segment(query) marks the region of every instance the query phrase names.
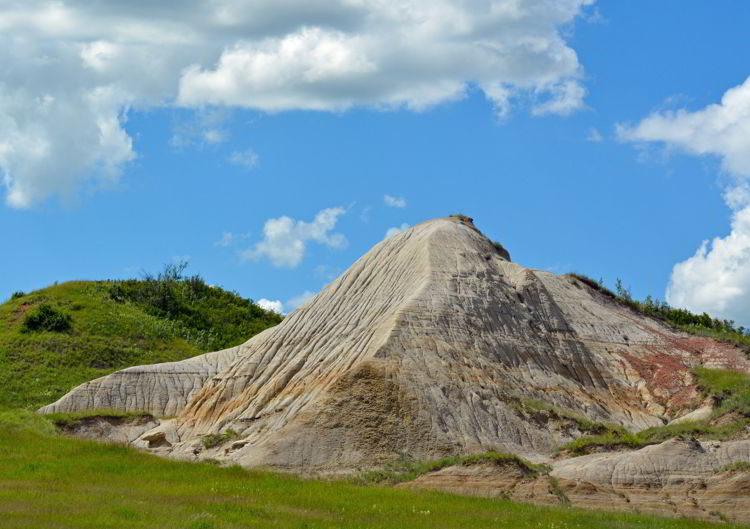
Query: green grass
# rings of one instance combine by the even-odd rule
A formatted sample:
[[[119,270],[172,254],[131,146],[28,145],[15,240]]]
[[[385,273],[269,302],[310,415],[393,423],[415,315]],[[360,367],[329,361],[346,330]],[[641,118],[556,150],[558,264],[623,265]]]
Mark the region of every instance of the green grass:
[[[279,322],[281,317],[261,309],[248,300],[221,289],[207,286],[198,278],[170,281],[75,281],[52,286],[31,293],[14,296],[0,306],[0,408],[21,408],[34,409],[55,400],[77,385],[132,365],[182,360],[205,352],[242,343],[254,334]],[[45,321],[55,313],[70,324],[64,331],[23,327],[28,315],[37,313],[44,305]],[[169,310],[161,310],[158,304],[165,297]]]
[[[327,528],[392,529],[473,528],[522,529],[692,529],[718,527],[738,527],[704,522],[567,508],[547,507],[433,492],[356,485],[349,482],[305,480],[289,475],[167,460],[119,446],[78,440],[50,434],[51,423],[43,417],[19,410],[0,416],[0,507],[3,529],[38,528],[72,529],[117,528],[210,529],[275,528],[322,529]]]
[[[733,438],[744,432],[750,424],[750,375],[730,370],[712,369],[700,367],[693,370],[699,388],[705,396],[712,396],[719,404],[707,421],[689,421],[681,423],[650,428],[634,434],[620,427],[613,427],[603,434],[584,436],[560,447],[560,451],[568,452],[577,455],[586,454],[596,450],[612,450],[620,448],[636,449],[680,436],[709,440],[724,440]],[[730,422],[726,424],[715,424],[718,419],[731,413],[740,414]]]
[[[143,411],[124,412],[116,410],[104,409],[98,410],[88,410],[65,413],[57,413],[45,414],[45,418],[56,426],[62,428],[71,428],[76,426],[88,418],[99,417],[126,420],[133,418],[147,417],[152,418],[150,413]]]
[[[741,461],[726,465],[719,471],[724,472],[726,471],[731,472],[750,472],[750,462],[745,461]]]
[[[718,401],[719,405],[714,412],[715,417],[732,412],[740,413],[746,417],[750,417],[750,375],[739,372],[729,370],[711,369],[699,367],[693,370],[698,382],[698,386],[704,393],[713,397]]]
[[[555,419],[567,420],[575,424],[580,431],[595,435],[624,431],[623,427],[616,425],[594,421],[584,416],[569,410],[557,407],[539,399],[523,398],[513,398],[507,403],[519,412],[532,415],[536,412],[545,412]]]
[[[550,469],[547,465],[539,464],[533,464],[514,454],[493,452],[472,455],[448,457],[426,462],[403,458],[394,461],[386,465],[383,469],[366,473],[354,481],[360,483],[374,483],[391,485],[415,479],[422,475],[452,466],[466,466],[486,463],[500,466],[511,465],[516,467],[530,478],[534,478],[547,473]]]

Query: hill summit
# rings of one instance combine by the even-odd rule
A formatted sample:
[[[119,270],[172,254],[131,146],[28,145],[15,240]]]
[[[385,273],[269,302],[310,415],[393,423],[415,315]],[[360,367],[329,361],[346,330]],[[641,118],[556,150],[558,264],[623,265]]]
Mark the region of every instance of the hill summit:
[[[634,431],[661,426],[692,411],[702,402],[691,368],[705,366],[750,372],[749,359],[734,346],[687,334],[634,311],[573,276],[529,269],[512,262],[504,249],[481,234],[466,216],[431,220],[380,242],[306,305],[240,346],[182,361],[129,368],[81,385],[40,411],[45,413],[105,409],[148,412],[163,418],[132,434],[131,443],[164,455],[189,459],[213,458],[249,466],[266,466],[305,472],[337,472],[379,466],[402,456],[420,460],[493,451],[513,452],[536,461],[548,460],[557,447],[582,435],[590,422],[615,424]],[[546,408],[566,411],[553,415],[535,412]]]

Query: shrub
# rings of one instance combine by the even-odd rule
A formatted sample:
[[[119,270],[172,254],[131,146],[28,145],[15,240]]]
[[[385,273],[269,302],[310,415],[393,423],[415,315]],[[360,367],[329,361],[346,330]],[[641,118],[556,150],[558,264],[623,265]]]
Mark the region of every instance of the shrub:
[[[23,291],[14,291],[11,296],[11,300],[14,300],[22,297],[26,295],[25,294]]]
[[[213,448],[219,446],[225,442],[237,437],[238,433],[231,429],[227,429],[225,432],[217,434],[210,434],[204,437],[202,441],[204,448],[208,449]]]
[[[70,330],[72,326],[72,320],[70,316],[62,312],[57,310],[48,304],[44,303],[34,310],[29,312],[25,317],[21,328],[21,332],[47,331],[54,332],[65,332]]]

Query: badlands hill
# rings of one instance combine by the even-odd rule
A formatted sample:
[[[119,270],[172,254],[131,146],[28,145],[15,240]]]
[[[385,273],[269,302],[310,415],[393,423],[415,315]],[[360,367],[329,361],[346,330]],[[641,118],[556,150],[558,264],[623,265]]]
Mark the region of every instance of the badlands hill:
[[[530,501],[559,501],[616,506],[610,498],[621,498],[622,507],[710,518],[726,514],[748,521],[750,505],[737,494],[737,486],[750,488],[746,471],[733,486],[715,488],[708,478],[727,465],[750,460],[750,441],[738,440],[704,446],[698,441],[671,441],[632,452],[597,454],[555,461],[557,448],[608,423],[633,432],[664,425],[711,404],[698,389],[693,369],[700,366],[750,373],[750,360],[734,346],[682,332],[634,311],[574,277],[528,269],[514,262],[464,218],[445,218],[427,222],[381,242],[305,306],[240,346],[177,362],[132,367],[82,385],[40,411],[46,413],[109,409],[127,412],[145,411],[158,418],[127,426],[127,432],[108,425],[88,434],[123,440],[156,453],[182,459],[209,459],[309,473],[340,473],[380,467],[400,458],[423,460],[493,451],[506,452],[553,465],[543,484],[522,472],[515,478],[503,466],[441,471],[447,481],[423,475],[421,485],[488,494],[486,483],[506,483],[489,489]],[[682,494],[670,504],[658,495]]]

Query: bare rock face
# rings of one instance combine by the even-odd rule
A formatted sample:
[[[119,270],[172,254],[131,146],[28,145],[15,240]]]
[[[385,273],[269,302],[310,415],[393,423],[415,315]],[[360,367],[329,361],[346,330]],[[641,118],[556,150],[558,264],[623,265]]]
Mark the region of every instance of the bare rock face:
[[[520,399],[539,399],[595,420],[618,423],[634,430],[662,424],[687,413],[700,403],[690,368],[701,365],[750,371],[748,360],[735,347],[682,333],[628,309],[574,278],[525,268],[512,262],[468,222],[450,218],[429,221],[379,243],[308,304],[239,347],[175,363],[131,368],[80,386],[41,412],[106,408],[174,416],[132,443],[179,459],[213,458],[251,466],[261,465],[303,472],[339,472],[379,465],[402,453],[420,459],[501,449],[540,461],[576,434],[527,420],[512,404]]]
[[[127,412],[146,412],[153,415],[164,417],[176,415],[184,408],[188,400],[202,387],[206,380],[220,372],[236,360],[239,352],[239,346],[228,349],[202,355],[182,361],[131,367],[80,385],[57,401],[40,409],[40,413],[64,413],[87,410],[113,410]]]

